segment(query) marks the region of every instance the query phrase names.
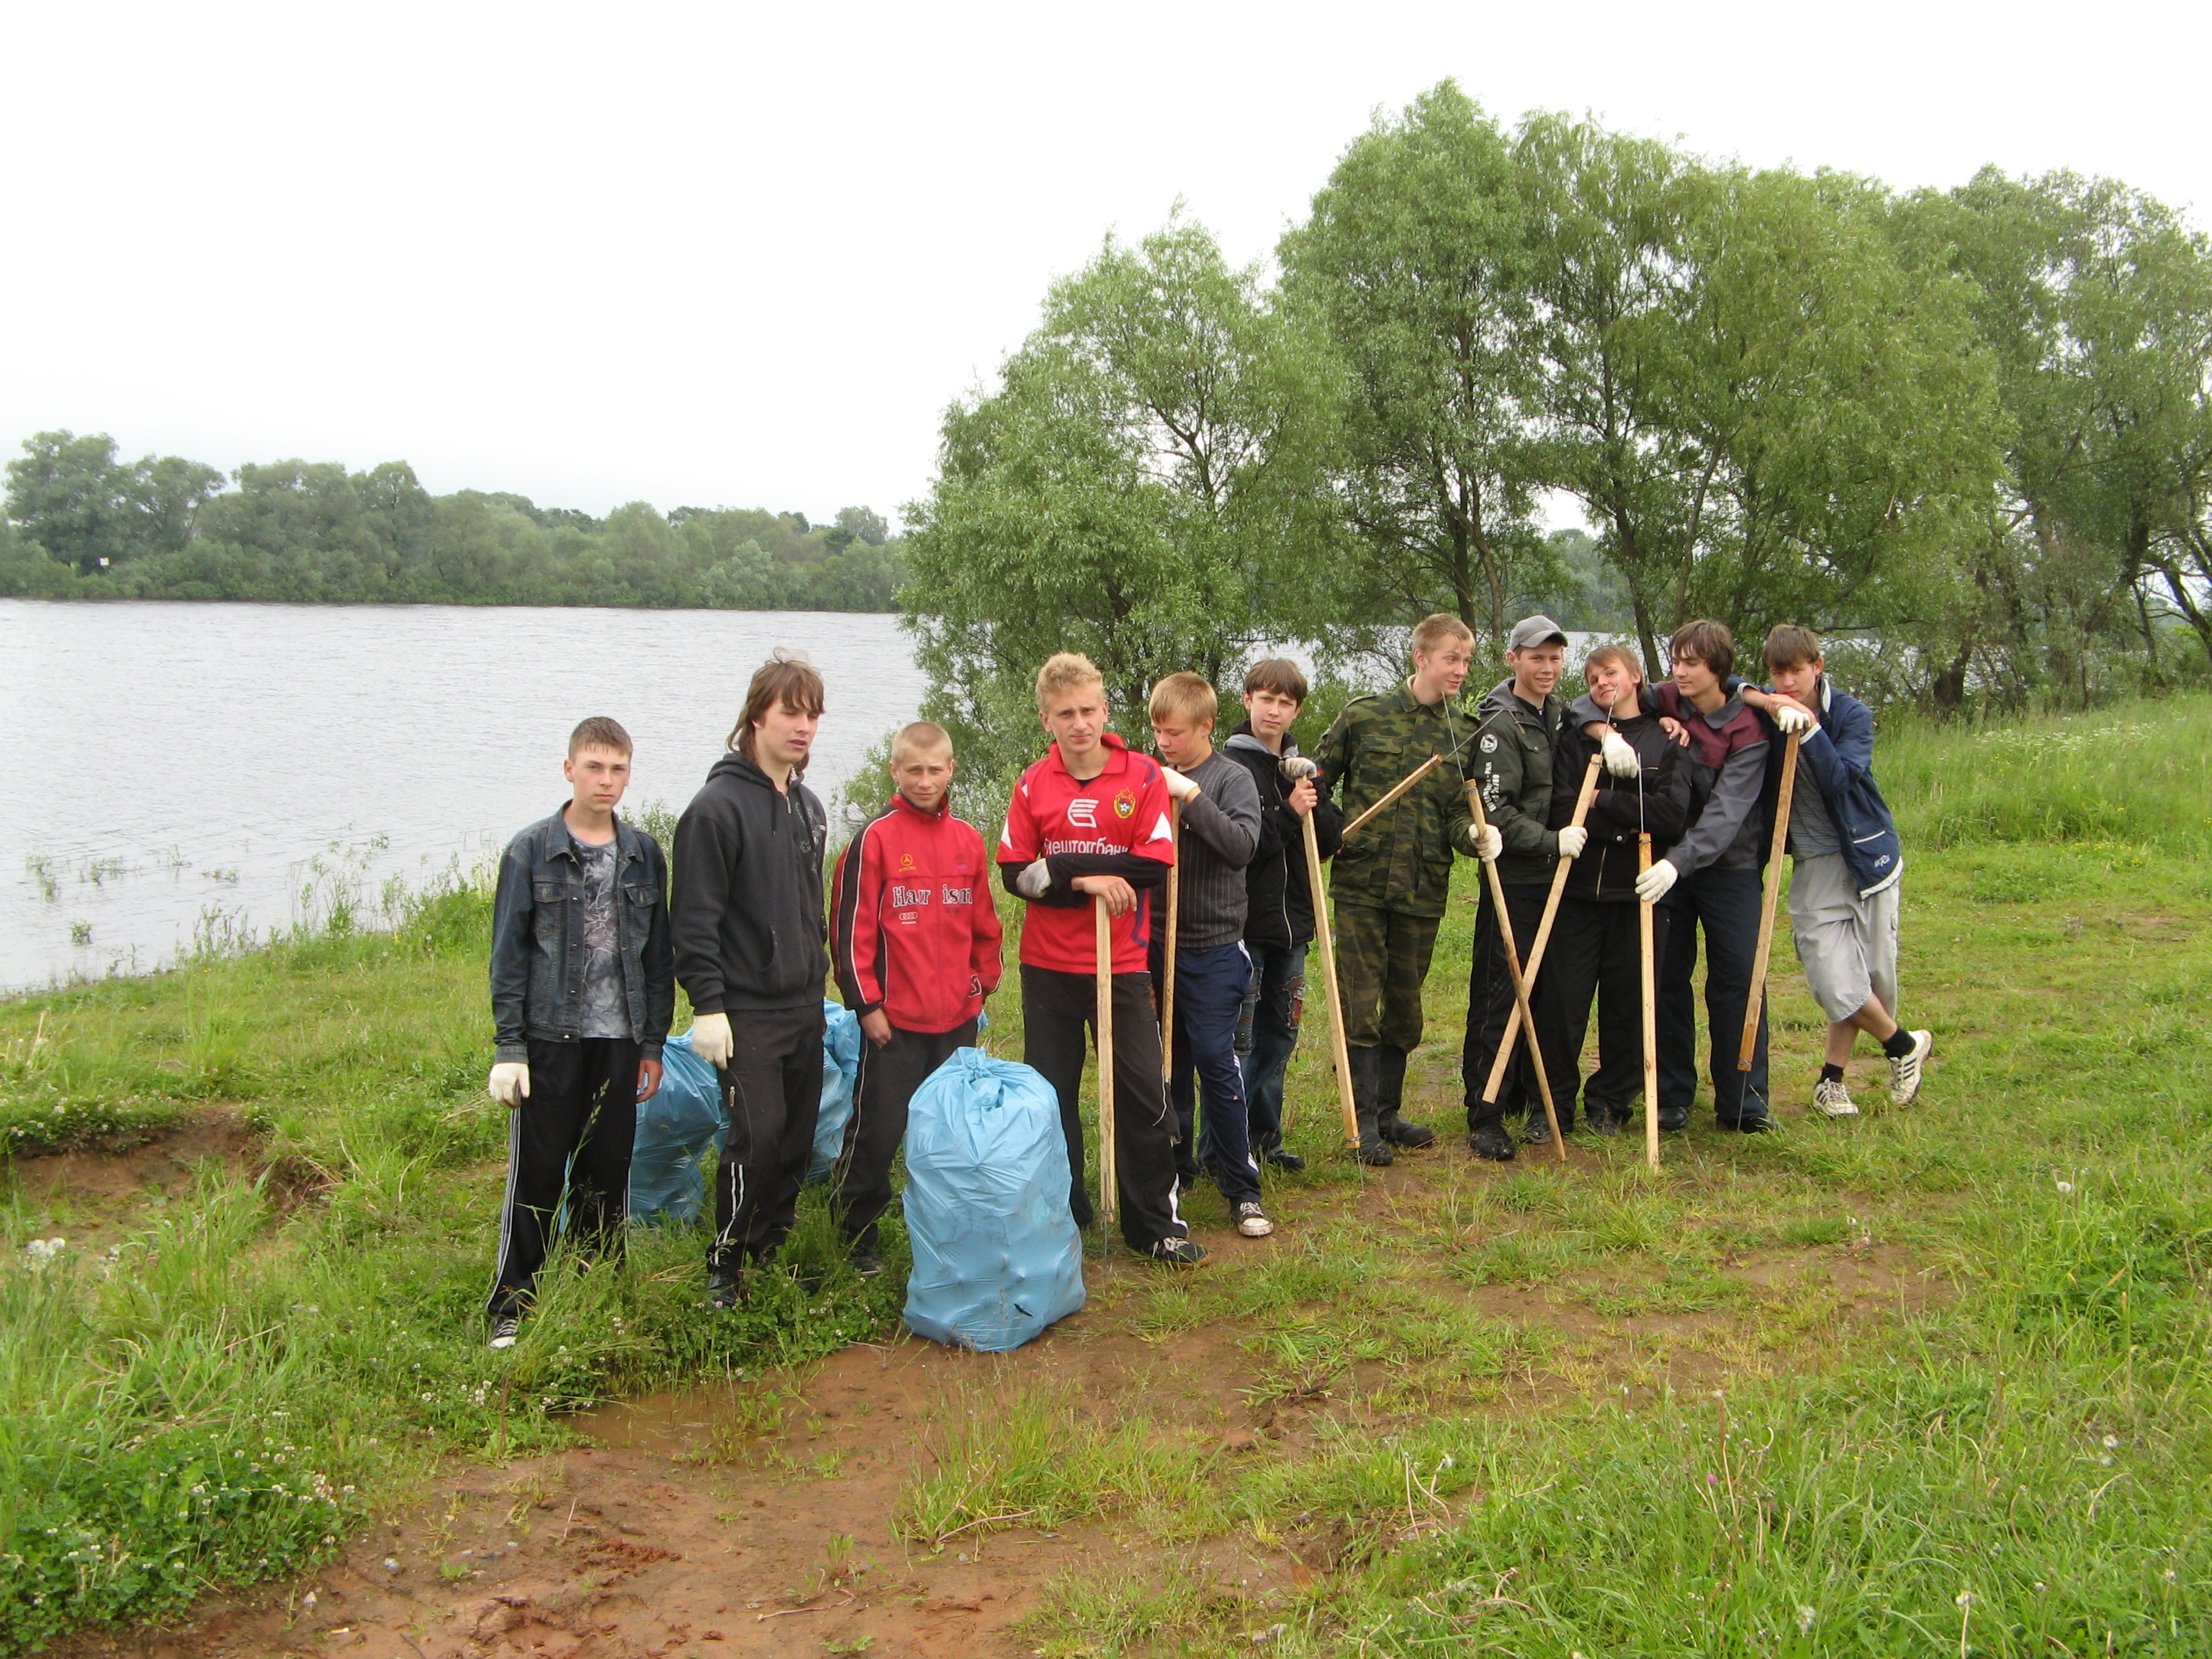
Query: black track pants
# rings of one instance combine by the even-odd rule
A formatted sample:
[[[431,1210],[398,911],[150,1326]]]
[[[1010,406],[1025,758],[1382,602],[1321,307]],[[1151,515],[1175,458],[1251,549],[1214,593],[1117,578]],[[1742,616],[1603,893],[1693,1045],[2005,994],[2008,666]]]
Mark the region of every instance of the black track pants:
[[[1768,1116],[1768,1024],[1764,1005],[1759,1014],[1753,1067],[1747,1073],[1737,1069],[1763,899],[1761,872],[1754,868],[1707,868],[1680,879],[1662,908],[1672,910],[1667,946],[1661,957],[1658,981],[1659,1060],[1662,1121],[1685,1121],[1695,1091],[1696,1024],[1692,986],[1702,928],[1706,961],[1705,994],[1708,1028],[1709,1071],[1717,1122],[1727,1127]]]
[[[1603,1115],[1625,1121],[1644,1085],[1638,903],[1591,901],[1569,894],[1563,897],[1543,962],[1544,998],[1538,1012],[1547,1073],[1563,1127],[1571,1123],[1578,1085],[1589,1117]],[[1599,1009],[1599,1064],[1584,1086],[1580,1060],[1594,995]],[[1670,909],[1662,904],[1653,910],[1655,972],[1664,957]]]
[[[1511,975],[1498,929],[1491,890],[1486,877],[1479,904],[1472,954],[1468,1021],[1462,1051],[1462,1079],[1469,1128],[1500,1123],[1516,1112],[1541,1110],[1541,1100],[1528,1057],[1526,1038],[1516,1031],[1513,1056],[1503,1075],[1498,1099],[1486,1115],[1482,1109],[1483,1091],[1516,1002]],[[1525,966],[1548,894],[1548,884],[1503,884],[1516,954]],[[1532,1007],[1540,1001],[1540,988],[1531,988]],[[1562,1128],[1568,1122],[1565,1110],[1561,1110]]]
[[[635,1127],[639,1047],[626,1038],[593,1038],[562,1042],[530,1038],[527,1042],[531,1092],[510,1114],[510,1158],[497,1265],[488,1312],[495,1318],[525,1311],[545,1261],[566,1185],[568,1230],[587,1252],[618,1255],[626,1218],[631,1155]]]
[[[715,1237],[708,1253],[709,1267],[732,1268],[765,1259],[779,1248],[792,1226],[819,1114],[823,1082],[823,1005],[817,1000],[797,1008],[733,1012],[730,1017],[735,1046],[730,1063],[721,1074],[726,1133],[717,1181]]]
[[[1147,1253],[1159,1240],[1188,1235],[1176,1206],[1176,1136],[1164,1086],[1158,1025],[1149,973],[1114,975],[1115,1145],[1118,1205],[1124,1238],[1133,1249]],[[1021,968],[1024,1020],[1024,1060],[1049,1081],[1057,1093],[1071,1170],[1071,1209],[1079,1225],[1088,1227],[1095,1214],[1086,1178],[1080,1091],[1088,1030],[1095,1024],[1096,976],[1036,968],[1025,963]]]
[[[958,1048],[975,1046],[978,1028],[973,1020],[944,1033],[910,1032],[894,1027],[890,1042],[879,1048],[863,1038],[853,1116],[848,1125],[835,1180],[835,1202],[847,1237],[865,1249],[875,1249],[878,1221],[891,1200],[891,1167],[906,1129],[909,1103],[916,1090]]]

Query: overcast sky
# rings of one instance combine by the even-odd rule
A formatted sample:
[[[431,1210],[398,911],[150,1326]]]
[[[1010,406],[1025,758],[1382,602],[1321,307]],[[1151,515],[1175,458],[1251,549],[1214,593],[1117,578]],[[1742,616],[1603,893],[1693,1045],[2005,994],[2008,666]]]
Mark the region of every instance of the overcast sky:
[[[167,3],[12,6],[1,9],[0,453],[39,428],[111,431],[128,454],[174,452],[222,466],[296,455],[359,467],[404,457],[434,492],[476,486],[601,513],[620,501],[895,511],[925,489],[945,402],[988,378],[1032,325],[1048,281],[1082,264],[1109,229],[1136,236],[1161,223],[1179,196],[1238,260],[1264,258],[1358,131],[1447,75],[1500,116],[1556,107],[1753,164],[1831,165],[1907,185],[1956,184],[1986,161],[2018,173],[2062,167],[2115,175],[2212,222],[2212,146],[2202,125],[2212,6],[1649,3],[1082,6],[631,4]]]

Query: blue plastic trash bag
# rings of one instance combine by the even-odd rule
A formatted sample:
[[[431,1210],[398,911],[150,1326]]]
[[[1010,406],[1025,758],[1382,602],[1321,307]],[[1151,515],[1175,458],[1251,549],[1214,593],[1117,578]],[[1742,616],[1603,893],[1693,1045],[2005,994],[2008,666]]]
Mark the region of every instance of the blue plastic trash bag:
[[[709,1143],[719,1146],[725,1127],[719,1077],[714,1066],[694,1054],[689,1033],[669,1039],[663,1048],[663,1083],[654,1096],[638,1108],[631,1164],[629,1213],[633,1222],[666,1218],[687,1224],[697,1216],[705,1194],[701,1158]]]
[[[825,999],[822,1097],[817,1124],[806,1175],[808,1182],[827,1180],[840,1154],[852,1114],[863,1037],[857,1014]]]
[[[991,1059],[977,1048],[958,1049],[916,1091],[909,1107],[904,1212],[914,1260],[903,1317],[910,1330],[940,1343],[991,1352],[1018,1347],[1085,1304],[1080,1239],[1068,1205],[1070,1172],[1054,1091],[1041,1073],[1024,1065]]]

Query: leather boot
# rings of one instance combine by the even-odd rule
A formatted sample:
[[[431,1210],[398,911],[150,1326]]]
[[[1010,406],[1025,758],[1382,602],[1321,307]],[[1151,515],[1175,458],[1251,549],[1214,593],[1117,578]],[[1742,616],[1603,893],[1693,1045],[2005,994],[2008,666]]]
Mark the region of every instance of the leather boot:
[[[1516,1156],[1516,1145],[1504,1128],[1504,1109],[1501,1104],[1477,1100],[1468,1103],[1469,1133],[1467,1144],[1478,1156],[1496,1161],[1510,1161]]]
[[[1377,1123],[1382,1139],[1389,1144],[1411,1148],[1425,1146],[1434,1142],[1434,1133],[1430,1127],[1405,1121],[1401,1115],[1405,1074],[1408,1055],[1404,1049],[1382,1045],[1376,1050],[1378,1059]]]
[[[1377,1108],[1380,1049],[1370,1047],[1352,1047],[1348,1050],[1354,1106],[1359,1139],[1355,1156],[1361,1164],[1381,1167],[1395,1163],[1395,1154],[1379,1131]]]

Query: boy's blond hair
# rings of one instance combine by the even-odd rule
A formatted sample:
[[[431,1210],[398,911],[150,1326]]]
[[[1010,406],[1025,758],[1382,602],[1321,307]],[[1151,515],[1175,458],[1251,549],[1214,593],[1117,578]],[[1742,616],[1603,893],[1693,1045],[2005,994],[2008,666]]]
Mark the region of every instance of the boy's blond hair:
[[[908,757],[918,753],[944,751],[950,758],[953,744],[950,734],[939,725],[926,720],[912,722],[902,728],[892,739],[890,756],[890,763],[895,768]]]
[[[1585,657],[1585,672],[1610,664],[1620,665],[1633,672],[1640,681],[1643,678],[1642,665],[1634,654],[1626,647],[1616,642],[1604,642],[1592,648]]]
[[[1039,714],[1046,713],[1052,700],[1058,695],[1088,684],[1103,687],[1103,675],[1088,657],[1078,653],[1062,652],[1049,657],[1036,673],[1036,693]]]
[[[1195,724],[1214,722],[1218,712],[1218,697],[1212,685],[1202,676],[1184,671],[1164,677],[1152,689],[1149,701],[1149,715],[1156,722],[1178,714]]]
[[[586,746],[605,747],[627,757],[633,753],[632,740],[624,728],[611,717],[598,716],[585,719],[573,730],[568,744],[568,757],[573,759]]]
[[[1472,647],[1474,637],[1471,629],[1459,617],[1449,613],[1433,613],[1419,622],[1412,630],[1411,648],[1415,654],[1425,654],[1435,651],[1448,641],[1462,641]]]

